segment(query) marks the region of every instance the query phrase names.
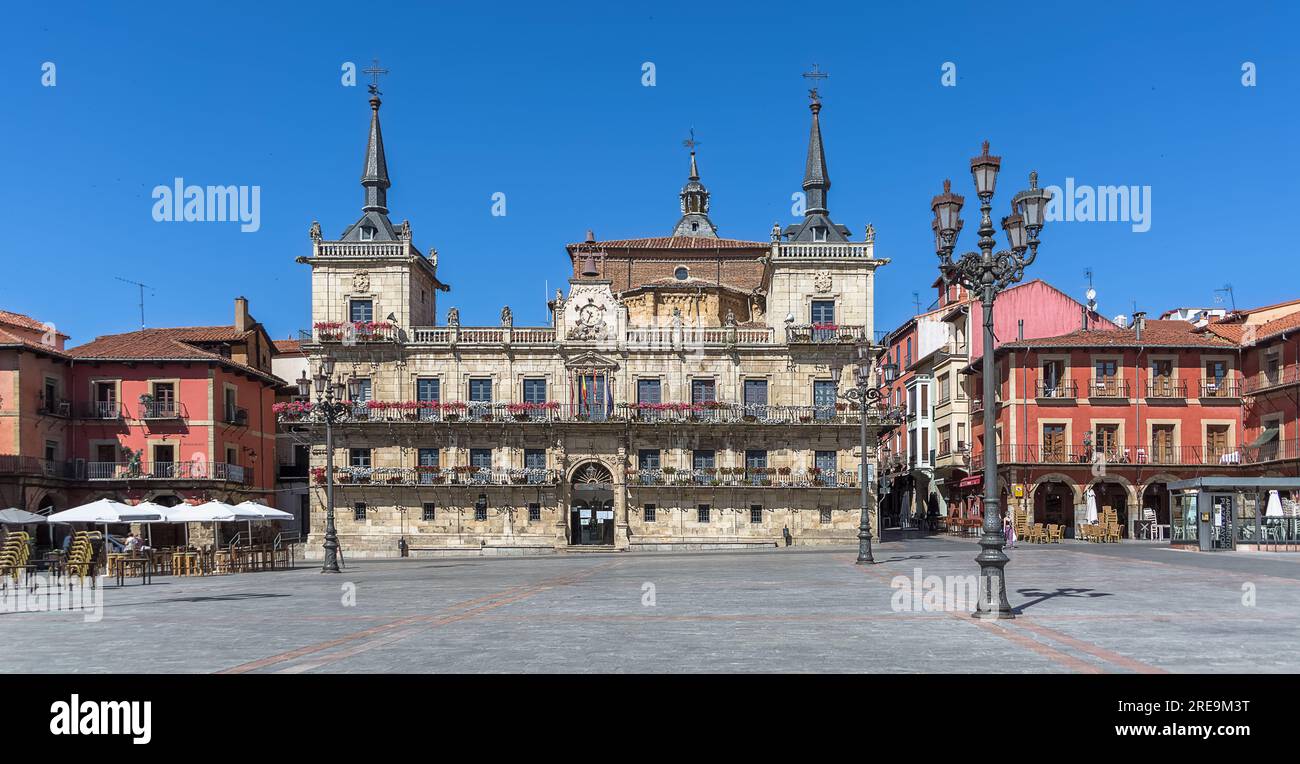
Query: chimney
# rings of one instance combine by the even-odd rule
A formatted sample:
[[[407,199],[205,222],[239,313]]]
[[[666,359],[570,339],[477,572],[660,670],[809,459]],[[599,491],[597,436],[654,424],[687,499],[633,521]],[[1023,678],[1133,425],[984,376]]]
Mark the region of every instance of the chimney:
[[[1088,331],[1088,310],[1086,306],[1081,306],[1081,324],[1084,331]]]
[[[1025,320],[1021,319],[1018,321],[1017,338],[1018,341],[1024,341],[1024,321]]]
[[[247,299],[243,296],[235,297],[234,316],[234,328],[239,331],[246,331],[252,326],[253,321],[249,313]]]
[[[1135,340],[1140,342],[1146,325],[1146,313],[1143,311],[1138,311],[1133,314],[1133,324],[1135,331]]]

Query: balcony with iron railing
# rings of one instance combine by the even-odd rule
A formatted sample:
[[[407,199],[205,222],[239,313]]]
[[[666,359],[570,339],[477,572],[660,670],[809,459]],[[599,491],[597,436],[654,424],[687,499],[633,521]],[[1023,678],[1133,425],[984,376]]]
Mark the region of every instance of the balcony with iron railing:
[[[224,412],[224,421],[229,424],[240,426],[248,426],[248,409],[236,406],[226,406]]]
[[[166,399],[152,399],[142,398],[139,403],[138,416],[140,420],[166,420],[187,419],[188,415],[184,405],[174,400]]]
[[[345,422],[354,423],[580,423],[621,422],[635,424],[857,425],[861,423],[860,408],[847,403],[805,406],[752,404],[722,402],[630,404],[566,405],[557,402],[514,403],[411,401],[369,401],[348,406]],[[313,405],[295,402],[276,404],[272,407],[280,423],[314,424],[320,421]],[[870,408],[868,422],[881,425],[901,421],[901,411]]]
[[[346,345],[396,342],[400,337],[400,332],[394,324],[387,322],[359,321],[355,322],[318,322],[314,324],[314,341],[324,344],[341,344]]]
[[[253,480],[253,468],[221,462],[209,462],[196,460],[185,462],[155,462],[146,464],[134,462],[86,462],[85,467],[85,479],[93,481],[132,481],[137,480],[154,481],[158,480],[191,481],[213,481],[251,484]]]
[[[47,400],[42,397],[38,402],[37,412],[39,415],[66,418],[70,416],[72,407],[71,402],[65,399],[59,399]]]
[[[1113,377],[1100,377],[1092,380],[1088,383],[1087,394],[1090,399],[1096,398],[1109,399],[1127,399],[1131,396],[1128,381]]]
[[[1183,380],[1165,379],[1157,379],[1147,383],[1146,390],[1146,399],[1151,400],[1182,400],[1186,398],[1186,384]]]
[[[1051,400],[1063,400],[1072,401],[1077,399],[1077,385],[1072,382],[1052,382],[1038,381],[1036,397],[1040,399]]]
[[[859,476],[856,470],[837,470],[814,468],[803,469],[764,467],[757,468],[739,467],[727,468],[675,469],[670,466],[659,469],[639,470],[628,473],[628,485],[632,487],[694,487],[827,488],[855,488],[859,486]]]
[[[70,461],[50,460],[29,456],[10,454],[0,454],[0,475],[16,475],[57,479],[78,479],[77,463]]]
[[[1208,378],[1200,380],[1200,396],[1201,402],[1219,400],[1235,401],[1241,398],[1241,385],[1231,378]]]
[[[1198,466],[1231,466],[1255,463],[1246,449],[1205,446],[1118,446],[1101,450],[1089,445],[1053,445],[1020,444],[1008,446],[1004,444],[999,446],[997,455],[999,464],[1077,465],[1088,466],[1098,462],[1112,468],[1130,465]],[[982,452],[972,457],[972,469],[982,469],[984,456]]]
[[[464,466],[447,468],[431,467],[376,467],[336,466],[334,470],[335,485],[450,486],[506,486],[553,485],[558,482],[558,473],[554,470],[539,468],[521,468],[499,469]],[[318,467],[311,470],[313,482],[319,485],[326,484],[325,469]]]
[[[80,408],[80,414],[83,419],[113,421],[124,419],[128,415],[125,407],[118,401],[111,400],[109,401],[93,401],[82,404]]]
[[[1254,394],[1294,385],[1300,384],[1300,366],[1293,366],[1283,369],[1277,369],[1270,371],[1261,371],[1245,379],[1241,391],[1246,394]]]

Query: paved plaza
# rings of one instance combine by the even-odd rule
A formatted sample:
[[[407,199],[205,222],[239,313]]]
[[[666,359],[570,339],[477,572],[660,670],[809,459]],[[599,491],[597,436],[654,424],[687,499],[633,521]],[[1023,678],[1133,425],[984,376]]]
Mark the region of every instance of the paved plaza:
[[[351,562],[341,576],[322,576],[315,567],[207,578],[157,577],[152,585],[106,586],[102,621],[90,622],[74,613],[1,613],[0,672],[401,672],[1251,672],[1300,672],[1300,556],[1287,554],[1197,553],[1144,544],[1023,546],[1011,551],[1009,598],[1021,615],[1013,621],[981,623],[960,612],[899,611],[894,577],[964,576],[975,571],[973,542],[925,539],[877,545],[878,566],[856,567],[854,549],[793,548],[740,552],[581,554],[536,558],[457,558]]]

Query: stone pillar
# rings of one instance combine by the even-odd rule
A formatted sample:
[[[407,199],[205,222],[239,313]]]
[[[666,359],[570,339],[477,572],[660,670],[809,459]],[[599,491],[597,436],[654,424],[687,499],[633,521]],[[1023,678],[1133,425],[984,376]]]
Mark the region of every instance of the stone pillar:
[[[619,445],[617,452],[617,459],[613,473],[614,487],[615,536],[614,540],[616,549],[625,550],[629,548],[630,544],[627,499],[626,474],[627,450],[625,446]]]

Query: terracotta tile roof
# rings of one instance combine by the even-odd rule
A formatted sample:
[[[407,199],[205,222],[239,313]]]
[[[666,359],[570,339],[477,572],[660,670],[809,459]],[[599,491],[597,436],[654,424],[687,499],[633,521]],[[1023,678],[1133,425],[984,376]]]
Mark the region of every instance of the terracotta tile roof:
[[[720,283],[711,279],[689,277],[683,280],[672,277],[667,277],[652,280],[636,286],[629,290],[624,290],[623,294],[645,288],[681,287],[685,288],[718,287],[734,291],[743,294],[748,294],[748,291],[724,282]]]
[[[272,340],[277,354],[292,355],[302,353],[301,340],[286,339],[282,340]]]
[[[1197,327],[1187,321],[1148,319],[1139,342],[1135,328],[1079,330],[1067,334],[1030,340],[1005,342],[998,349],[1056,347],[1215,347],[1234,347],[1236,343],[1211,333],[1197,331]]]
[[[15,327],[32,331],[41,332],[45,332],[45,324],[26,315],[4,310],[0,310],[0,325],[6,324]],[[69,336],[59,333],[62,337],[66,338]]]
[[[207,342],[243,337],[248,332],[239,332],[230,327],[182,327],[147,329],[134,332],[96,337],[93,341],[67,350],[66,354],[74,359],[119,361],[132,360],[147,361],[162,360],[212,362],[257,376],[277,386],[284,384],[282,380],[257,369],[196,346],[190,342]]]
[[[11,346],[15,345],[22,346],[34,351],[37,351],[60,357],[66,357],[66,353],[55,348],[5,330],[0,326],[0,346]]]
[[[1300,310],[1255,327],[1255,341],[1269,339],[1282,333],[1300,329]]]
[[[567,245],[566,248],[572,253],[582,249],[590,249],[594,252],[598,252],[602,249],[669,250],[769,250],[770,243],[752,241],[701,237],[671,236],[589,242],[580,242]]]
[[[1245,331],[1246,325],[1238,323],[1226,323],[1212,322],[1203,327],[1202,331],[1208,332],[1228,340],[1235,343],[1240,343],[1243,337]]]

